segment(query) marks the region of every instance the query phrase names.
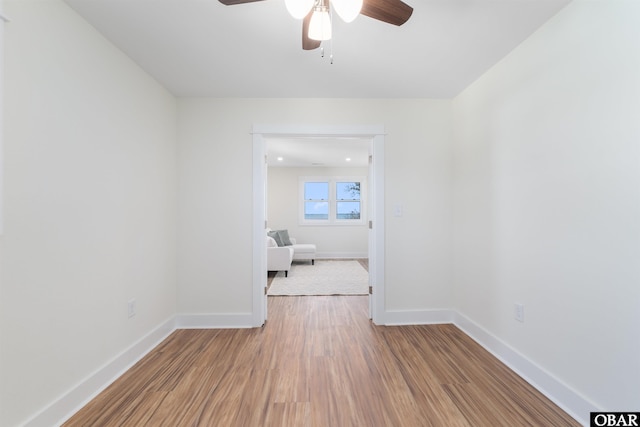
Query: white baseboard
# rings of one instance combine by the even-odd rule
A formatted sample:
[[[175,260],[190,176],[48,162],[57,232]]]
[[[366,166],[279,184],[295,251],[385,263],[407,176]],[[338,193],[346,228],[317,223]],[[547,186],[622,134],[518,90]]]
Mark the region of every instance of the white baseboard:
[[[446,309],[441,309],[437,310],[407,311],[385,311],[384,316],[384,324],[389,326],[400,325],[413,325],[436,324],[453,323],[455,311]]]
[[[170,335],[175,329],[175,319],[171,317],[139,340],[78,384],[62,396],[41,411],[24,424],[25,427],[48,427],[60,425],[74,414],[147,354],[155,347]]]
[[[252,313],[243,313],[241,314],[180,314],[176,316],[176,329],[218,329],[241,328],[247,328],[256,327],[253,323],[254,319]]]
[[[461,314],[455,312],[454,324],[526,381],[584,426],[589,425],[589,412],[600,411],[598,407],[584,398],[578,393],[539,366],[475,323]]]

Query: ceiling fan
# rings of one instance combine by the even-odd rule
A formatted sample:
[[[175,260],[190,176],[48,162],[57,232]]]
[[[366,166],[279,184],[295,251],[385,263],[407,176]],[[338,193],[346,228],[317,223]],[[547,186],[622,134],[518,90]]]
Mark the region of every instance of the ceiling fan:
[[[344,21],[350,22],[361,14],[377,20],[398,26],[402,25],[412,16],[413,8],[400,0],[285,0],[287,8],[294,18],[303,19],[302,36],[302,49],[307,50],[312,50],[320,47],[322,41],[331,39],[331,29],[329,17],[329,11],[330,5]],[[234,5],[255,2],[264,0],[218,0],[225,5]]]

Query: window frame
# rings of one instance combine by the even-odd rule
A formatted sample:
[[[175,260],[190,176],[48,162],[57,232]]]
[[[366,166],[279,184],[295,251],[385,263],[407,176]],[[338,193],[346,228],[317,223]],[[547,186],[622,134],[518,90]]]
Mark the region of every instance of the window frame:
[[[331,218],[331,183],[326,180],[305,180],[302,185],[302,216],[305,221],[315,222],[318,221],[329,221]],[[306,219],[306,205],[309,203],[322,203],[327,205],[327,218]],[[327,188],[326,199],[322,198],[306,198],[306,188],[307,184],[326,184]]]
[[[299,225],[304,226],[362,226],[366,225],[366,208],[367,182],[365,176],[299,176],[299,183],[298,205],[299,213]],[[329,212],[328,219],[305,219],[305,204],[309,201],[305,199],[305,184],[309,182],[328,183],[329,189]],[[337,200],[337,183],[356,182],[360,183],[360,196],[359,200]],[[341,219],[337,217],[337,204],[340,202],[360,202],[360,219]]]

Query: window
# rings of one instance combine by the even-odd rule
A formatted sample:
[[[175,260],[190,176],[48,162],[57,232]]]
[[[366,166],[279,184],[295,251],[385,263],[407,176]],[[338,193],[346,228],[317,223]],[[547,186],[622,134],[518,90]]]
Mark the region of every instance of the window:
[[[359,220],[361,216],[360,188],[361,184],[359,181],[353,181],[349,182],[336,182],[336,219],[340,219]]]
[[[329,182],[304,182],[304,220],[329,220]]]
[[[361,177],[300,177],[300,225],[359,225],[364,224],[364,191],[365,179]]]

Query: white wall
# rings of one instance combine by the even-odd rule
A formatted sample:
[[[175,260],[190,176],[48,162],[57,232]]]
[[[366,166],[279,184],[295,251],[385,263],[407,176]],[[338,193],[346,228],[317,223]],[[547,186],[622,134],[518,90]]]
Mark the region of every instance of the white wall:
[[[181,99],[179,103],[179,279],[178,308],[180,313],[250,313],[252,309],[252,139],[252,125],[385,125],[385,197],[389,206],[404,205],[404,217],[394,217],[390,207],[386,215],[386,309],[418,311],[451,307],[450,264],[451,220],[450,202],[451,184],[451,102],[434,100],[262,99]]]
[[[600,408],[625,411],[640,408],[640,309],[640,24],[640,1],[589,1],[575,0],[508,56],[454,100],[455,133],[454,206],[454,262],[455,302],[460,312]],[[525,323],[515,322],[513,305],[517,302],[525,305]]]
[[[175,158],[176,104],[172,96],[59,0],[31,1],[5,1],[4,10],[12,20],[5,28],[4,122],[5,192],[5,233],[1,238],[0,361],[1,407],[0,426],[20,425],[60,397],[175,314],[176,284],[176,162]],[[127,300],[137,299],[137,316],[127,318]]]
[[[366,181],[368,174],[368,168],[336,168],[316,167],[312,168],[271,167],[268,169],[267,214],[270,229],[288,229],[290,235],[296,238],[298,243],[315,243],[318,258],[329,258],[334,257],[349,258],[360,257],[365,259],[368,255],[368,229],[367,224],[326,226],[299,225],[299,177],[361,177],[365,179],[363,188],[366,193]],[[367,200],[363,198],[363,206]]]
[[[0,239],[0,424],[11,426],[25,421],[175,314],[183,314],[252,312],[252,200],[251,129],[254,124],[341,125],[385,125],[386,265],[385,310],[414,313],[453,308],[601,408],[625,410],[639,407],[638,329],[640,225],[640,120],[639,2],[632,1],[575,1],[455,100],[300,99],[190,99],[176,100],[59,1],[4,1],[5,11],[13,20],[6,28],[4,92],[5,194],[5,234]],[[525,324],[513,321],[513,302],[525,304]],[[126,300],[137,298],[138,316],[126,318]],[[393,216],[394,205],[403,205],[403,217]],[[176,240],[176,205],[179,236]]]

